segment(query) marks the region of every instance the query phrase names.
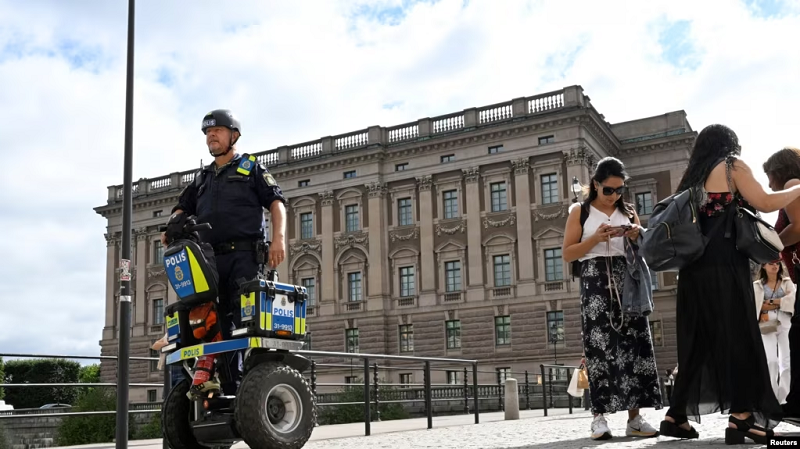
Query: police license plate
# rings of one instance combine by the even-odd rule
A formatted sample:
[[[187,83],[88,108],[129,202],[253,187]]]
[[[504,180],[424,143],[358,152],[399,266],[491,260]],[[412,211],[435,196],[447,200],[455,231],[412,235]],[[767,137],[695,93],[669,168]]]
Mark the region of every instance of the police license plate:
[[[294,303],[289,301],[287,296],[279,293],[277,293],[273,301],[272,308],[272,313],[273,331],[286,331],[294,333]]]

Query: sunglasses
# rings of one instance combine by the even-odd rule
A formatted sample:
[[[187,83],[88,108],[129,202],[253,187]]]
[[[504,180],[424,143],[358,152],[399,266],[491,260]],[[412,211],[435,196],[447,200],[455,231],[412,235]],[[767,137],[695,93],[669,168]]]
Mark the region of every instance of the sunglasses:
[[[617,188],[608,187],[606,186],[602,186],[602,191],[604,196],[610,196],[614,194],[620,195],[620,196],[624,194],[626,190],[626,186],[622,186]]]
[[[771,261],[766,264],[767,265],[779,265],[781,263],[780,260],[775,260],[777,261]]]

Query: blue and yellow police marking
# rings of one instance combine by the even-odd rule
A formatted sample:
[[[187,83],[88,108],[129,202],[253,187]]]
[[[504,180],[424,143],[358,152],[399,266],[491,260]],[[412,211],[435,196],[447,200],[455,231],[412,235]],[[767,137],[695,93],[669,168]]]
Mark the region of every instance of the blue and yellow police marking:
[[[248,320],[252,318],[255,314],[255,292],[251,292],[247,295],[241,295],[241,315],[243,320]]]
[[[191,267],[192,277],[194,281],[196,293],[204,292],[209,290],[209,286],[201,268],[195,256],[191,250],[187,246],[186,250],[188,254],[190,267]]]
[[[176,312],[172,315],[167,317],[167,329],[168,341],[171,341],[179,336],[179,323],[178,312]]]
[[[250,339],[238,339],[234,340],[224,341],[219,342],[202,344],[187,347],[166,356],[166,363],[171,364],[184,360],[197,358],[201,356],[246,349],[250,347]]]
[[[251,170],[256,163],[256,156],[249,155],[245,158],[243,156],[237,169],[237,172],[246,176],[248,176]]]

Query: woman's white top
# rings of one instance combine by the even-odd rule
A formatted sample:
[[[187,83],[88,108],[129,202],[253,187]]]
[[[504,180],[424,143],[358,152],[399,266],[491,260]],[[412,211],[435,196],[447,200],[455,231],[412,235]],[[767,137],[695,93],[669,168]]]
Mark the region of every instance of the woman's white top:
[[[584,225],[582,237],[582,242],[588,239],[596,232],[600,225],[604,223],[610,226],[622,226],[631,224],[630,218],[624,214],[616,207],[610,217],[593,206],[589,207],[589,215]],[[598,257],[617,256],[625,256],[624,243],[624,237],[610,238],[610,249],[607,242],[602,242],[595,246],[584,256],[578,260],[582,261]]]

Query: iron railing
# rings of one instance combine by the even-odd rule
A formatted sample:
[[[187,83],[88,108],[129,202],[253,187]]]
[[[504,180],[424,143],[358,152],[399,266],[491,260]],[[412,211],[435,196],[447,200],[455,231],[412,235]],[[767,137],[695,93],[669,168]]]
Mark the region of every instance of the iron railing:
[[[528,410],[537,409],[536,401],[541,397],[541,407],[547,417],[548,409],[564,407],[565,401],[571,415],[575,399],[566,393],[571,375],[577,367],[558,365],[540,365],[541,373],[478,370],[478,360],[460,359],[300,350],[292,352],[311,358],[311,366],[308,376],[311,388],[317,399],[317,407],[327,407],[349,405],[360,405],[364,407],[364,435],[371,435],[371,423],[380,421],[380,405],[391,403],[402,404],[423,403],[428,430],[433,428],[434,403],[463,403],[462,414],[474,414],[474,423],[479,424],[481,400],[485,406],[496,399],[500,410],[504,410],[504,379],[508,377],[518,378],[519,408]],[[314,357],[325,359],[346,359],[362,361],[357,369],[363,377],[361,383],[317,383],[317,376],[321,370],[354,369],[356,364],[319,363]],[[58,417],[117,414],[117,411],[64,411],[72,408],[56,409],[35,409],[0,411],[0,419],[10,419],[44,415],[51,417]],[[399,370],[412,371],[423,370],[423,384],[381,382],[379,373]],[[118,383],[108,382],[93,383],[44,383],[30,384],[0,383],[0,388],[65,387],[101,387],[116,388]],[[0,353],[1,358],[40,358],[90,360],[116,360],[117,356],[91,356],[16,354]],[[349,402],[339,400],[343,392],[323,392],[319,390],[332,387],[364,387],[363,401]],[[431,376],[432,372],[454,371],[453,367],[459,365],[464,378],[458,383],[434,384]],[[171,387],[171,370],[165,366],[163,383],[130,383],[128,387],[161,387],[165,398]],[[127,413],[154,413],[160,411],[160,402],[132,404]],[[492,374],[496,376],[496,383],[488,384],[477,382],[480,374]],[[389,397],[382,397],[380,386],[400,387],[393,390]],[[160,359],[153,357],[130,357],[131,361],[154,362]],[[567,371],[565,378],[554,376],[553,369],[562,369]],[[376,363],[379,361],[402,363],[402,366]],[[588,410],[588,401],[584,398],[584,407]],[[434,363],[446,367],[432,367]]]

